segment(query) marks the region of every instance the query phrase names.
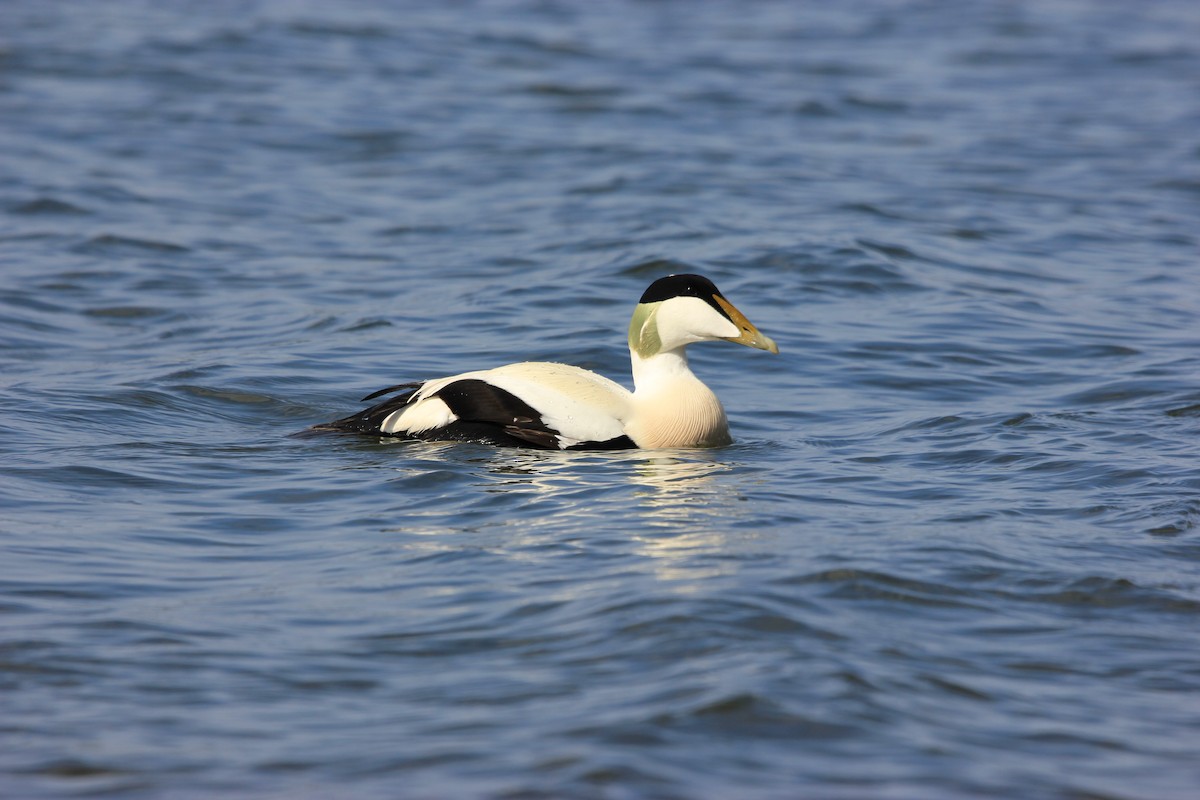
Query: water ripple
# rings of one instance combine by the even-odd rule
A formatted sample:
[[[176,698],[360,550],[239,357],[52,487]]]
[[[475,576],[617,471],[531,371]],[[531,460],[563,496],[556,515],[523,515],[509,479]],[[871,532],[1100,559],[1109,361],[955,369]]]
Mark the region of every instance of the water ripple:
[[[243,10],[117,1],[67,15],[32,0],[10,0],[5,7],[0,140],[8,157],[0,194],[0,600],[5,792],[17,798],[95,795],[213,796],[496,797],[1191,797],[1200,778],[1186,743],[1196,728],[1199,482],[1194,465],[1198,412],[1195,113],[1197,16],[1179,0],[1150,4],[921,3],[674,5],[270,4]],[[625,326],[649,280],[681,271],[707,273],[783,350],[776,358],[715,342],[689,350],[692,367],[722,397],[736,443],[713,451],[550,453],[292,434],[347,412],[377,387],[528,359],[566,360],[630,383]]]

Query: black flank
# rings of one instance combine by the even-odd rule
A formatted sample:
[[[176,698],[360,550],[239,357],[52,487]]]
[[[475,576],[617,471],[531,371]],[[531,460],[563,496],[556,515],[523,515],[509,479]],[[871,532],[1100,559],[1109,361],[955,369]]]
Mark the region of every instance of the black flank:
[[[563,449],[555,431],[546,424],[538,412],[523,400],[510,392],[478,379],[467,379],[454,382],[436,393],[460,419],[438,432],[431,432],[430,439],[460,439],[458,435],[446,435],[461,432],[464,440],[483,441],[494,444],[541,449]],[[601,442],[586,442],[567,447],[572,450],[608,450],[637,448],[628,436],[620,436]],[[457,427],[463,427],[462,432],[453,431]]]
[[[436,393],[459,419],[447,427],[470,426],[472,434],[489,433],[483,440],[498,444],[545,449],[560,449],[554,430],[545,424],[539,413],[527,403],[510,392],[478,379],[463,379],[450,384]],[[448,429],[437,432],[437,438],[447,438]]]
[[[559,450],[561,446],[555,431],[546,425],[536,410],[512,393],[478,379],[466,379],[450,383],[435,394],[443,400],[458,419],[444,427],[417,434],[400,434],[399,437],[435,441],[464,441],[511,447]],[[311,428],[312,432],[329,431],[389,436],[379,430],[385,418],[408,404],[422,383],[411,383],[394,386],[369,395],[363,400],[370,400],[395,391],[400,393],[356,414]],[[585,442],[566,448],[573,450],[599,450],[632,449],[637,447],[626,435],[601,442]]]

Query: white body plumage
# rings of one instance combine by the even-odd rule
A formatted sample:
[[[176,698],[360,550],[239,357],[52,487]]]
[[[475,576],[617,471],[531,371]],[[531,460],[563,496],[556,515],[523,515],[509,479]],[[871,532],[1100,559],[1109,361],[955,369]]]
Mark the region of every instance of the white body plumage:
[[[628,329],[634,386],[632,392],[610,379],[578,367],[553,362],[524,362],[391,388],[365,399],[400,390],[406,391],[364,411],[317,428],[430,440],[467,440],[555,449],[671,448],[723,446],[731,441],[725,411],[714,393],[692,373],[687,362],[685,346],[701,341],[726,340],[777,353],[775,343],[756,329],[707,279],[696,275],[675,275],[655,281],[644,293]]]

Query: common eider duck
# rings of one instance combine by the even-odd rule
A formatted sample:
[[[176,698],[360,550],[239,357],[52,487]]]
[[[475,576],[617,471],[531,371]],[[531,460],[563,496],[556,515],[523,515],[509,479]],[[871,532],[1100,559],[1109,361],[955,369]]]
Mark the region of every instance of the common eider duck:
[[[715,447],[732,443],[725,412],[716,395],[689,370],[685,347],[700,341],[725,340],[778,354],[777,343],[762,333],[703,275],[679,274],[657,279],[646,289],[633,313],[628,335],[634,385],[632,392],[612,380],[579,367],[549,362],[524,362],[424,381],[391,386],[366,396],[363,402],[394,395],[356,414],[317,426],[313,429],[432,441],[469,441],[495,445],[558,450],[653,449]]]

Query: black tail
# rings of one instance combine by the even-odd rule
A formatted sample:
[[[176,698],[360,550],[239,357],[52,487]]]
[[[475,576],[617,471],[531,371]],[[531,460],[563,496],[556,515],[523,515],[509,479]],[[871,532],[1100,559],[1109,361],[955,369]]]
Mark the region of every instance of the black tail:
[[[406,406],[423,383],[418,382],[396,385],[373,393],[362,399],[369,400],[394,392],[398,393],[381,402],[355,414],[329,422],[315,425],[307,430],[314,432],[333,432],[384,435],[380,429],[384,420],[395,411]]]

